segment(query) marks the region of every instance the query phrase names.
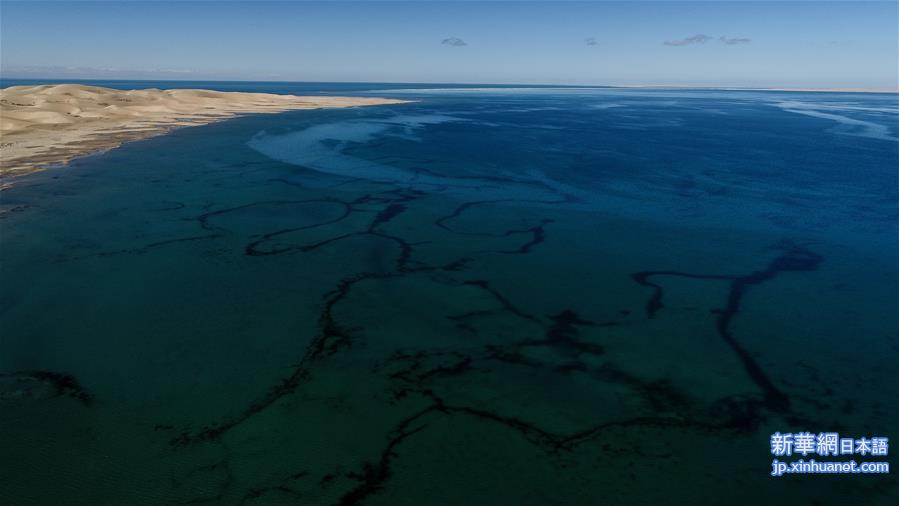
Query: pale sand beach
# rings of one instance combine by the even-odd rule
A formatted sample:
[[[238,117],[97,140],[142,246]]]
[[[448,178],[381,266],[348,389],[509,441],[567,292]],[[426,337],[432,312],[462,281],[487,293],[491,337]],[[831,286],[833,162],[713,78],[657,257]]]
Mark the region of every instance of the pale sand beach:
[[[162,134],[176,127],[201,125],[246,113],[271,113],[299,109],[334,108],[401,103],[405,100],[359,97],[305,96],[184,89],[162,90],[158,89],[122,90],[74,84],[15,86],[0,90],[0,176],[22,175],[50,165],[65,163],[76,157],[102,150],[114,148],[125,142]]]

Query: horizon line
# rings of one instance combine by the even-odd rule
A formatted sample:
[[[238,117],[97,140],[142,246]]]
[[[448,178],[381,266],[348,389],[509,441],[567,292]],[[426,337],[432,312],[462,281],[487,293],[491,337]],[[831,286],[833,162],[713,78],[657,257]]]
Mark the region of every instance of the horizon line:
[[[866,87],[860,86],[838,87],[745,86],[727,85],[703,85],[654,83],[644,84],[559,84],[537,83],[505,83],[471,82],[403,81],[343,81],[236,79],[187,79],[121,78],[68,78],[46,77],[7,77],[0,75],[0,80],[16,81],[55,81],[75,84],[79,81],[110,82],[193,82],[224,83],[247,83],[324,84],[398,84],[466,86],[486,86],[532,88],[576,88],[587,89],[591,88],[614,89],[666,89],[740,91],[824,92],[855,93],[899,93],[899,87]]]

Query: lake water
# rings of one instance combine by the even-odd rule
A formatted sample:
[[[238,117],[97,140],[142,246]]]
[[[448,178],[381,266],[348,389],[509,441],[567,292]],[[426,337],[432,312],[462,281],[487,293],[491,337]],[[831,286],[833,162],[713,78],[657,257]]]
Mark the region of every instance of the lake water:
[[[0,503],[21,505],[300,504],[428,505],[765,504],[898,503],[899,485],[892,476],[771,476],[770,435],[774,432],[836,432],[851,437],[897,436],[899,400],[899,106],[895,95],[777,92],[254,83],[99,83],[125,87],[198,87],[265,92],[357,94],[412,99],[410,104],[250,116],[177,131],[20,178],[0,198]]]

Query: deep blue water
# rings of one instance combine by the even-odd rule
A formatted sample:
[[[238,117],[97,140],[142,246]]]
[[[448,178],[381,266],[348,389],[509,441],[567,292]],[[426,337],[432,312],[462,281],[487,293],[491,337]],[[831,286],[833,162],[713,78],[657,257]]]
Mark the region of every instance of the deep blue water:
[[[0,373],[0,504],[633,504],[896,503],[898,490],[894,476],[771,476],[770,433],[838,431],[846,436],[892,436],[899,425],[899,233],[899,106],[895,95],[872,94],[310,83],[96,82],[103,86],[205,87],[225,90],[378,95],[414,100],[400,105],[253,115],[171,133],[20,178],[0,194]]]

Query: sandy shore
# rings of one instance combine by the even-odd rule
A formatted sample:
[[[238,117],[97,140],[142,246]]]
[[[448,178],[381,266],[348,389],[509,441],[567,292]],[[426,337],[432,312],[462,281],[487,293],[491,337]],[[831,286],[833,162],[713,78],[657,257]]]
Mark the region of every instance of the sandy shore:
[[[124,142],[162,134],[176,127],[200,125],[247,113],[270,113],[290,110],[389,104],[406,102],[401,100],[373,98],[286,95],[179,89],[175,90],[146,89],[142,90],[121,90],[73,84],[33,86],[14,86],[0,90],[0,177],[24,174],[51,165],[64,163],[76,157],[101,150],[115,148]]]

